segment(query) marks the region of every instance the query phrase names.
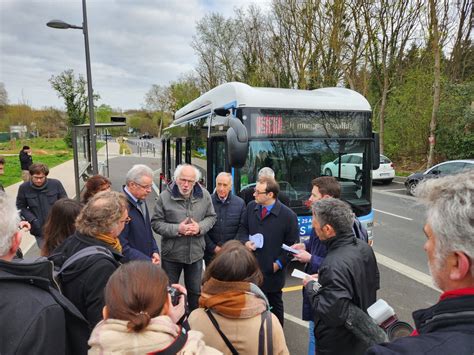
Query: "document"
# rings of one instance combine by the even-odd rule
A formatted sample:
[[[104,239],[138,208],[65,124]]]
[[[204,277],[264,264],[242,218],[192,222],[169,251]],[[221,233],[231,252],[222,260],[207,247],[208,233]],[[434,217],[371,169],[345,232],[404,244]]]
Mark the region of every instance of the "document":
[[[283,249],[293,254],[297,254],[300,253],[300,250],[295,249],[285,244],[283,244],[282,246],[282,250]]]
[[[264,236],[260,233],[256,233],[258,234],[251,235],[249,236],[249,240],[255,244],[256,248],[262,248],[264,243]]]

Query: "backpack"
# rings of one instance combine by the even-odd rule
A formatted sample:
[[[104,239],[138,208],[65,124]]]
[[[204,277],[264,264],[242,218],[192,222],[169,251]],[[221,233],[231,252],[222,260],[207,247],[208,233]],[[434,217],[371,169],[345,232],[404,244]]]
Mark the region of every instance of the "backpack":
[[[48,258],[48,260],[52,261],[54,265],[53,276],[54,279],[58,285],[61,285],[61,276],[66,269],[73,265],[80,260],[93,255],[102,255],[115,261],[115,259],[112,253],[108,248],[101,246],[89,246],[78,251],[66,259],[60,267],[55,261],[62,257],[62,258],[66,257],[61,253],[52,254]]]

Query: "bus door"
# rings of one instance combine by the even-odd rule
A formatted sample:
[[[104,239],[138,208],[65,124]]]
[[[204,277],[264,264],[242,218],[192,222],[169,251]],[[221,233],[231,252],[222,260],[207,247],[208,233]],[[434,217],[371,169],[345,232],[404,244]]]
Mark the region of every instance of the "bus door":
[[[207,188],[210,193],[213,193],[215,186],[215,180],[218,174],[224,171],[228,171],[228,168],[226,160],[226,145],[224,137],[212,137],[208,140],[209,144],[208,151],[210,152],[209,157],[207,163],[208,183]]]

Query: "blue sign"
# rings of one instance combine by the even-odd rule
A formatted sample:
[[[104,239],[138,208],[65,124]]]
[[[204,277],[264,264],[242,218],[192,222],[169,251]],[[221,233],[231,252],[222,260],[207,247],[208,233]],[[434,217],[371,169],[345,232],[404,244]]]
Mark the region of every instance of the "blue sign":
[[[300,239],[305,239],[309,238],[311,232],[312,226],[311,222],[312,220],[312,216],[299,216],[298,219],[299,231]]]

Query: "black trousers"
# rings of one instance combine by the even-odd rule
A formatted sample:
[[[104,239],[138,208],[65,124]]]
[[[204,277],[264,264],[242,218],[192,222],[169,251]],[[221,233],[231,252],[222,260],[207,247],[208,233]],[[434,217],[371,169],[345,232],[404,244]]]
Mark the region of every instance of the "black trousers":
[[[284,307],[282,297],[282,291],[277,291],[279,292],[264,292],[267,297],[268,300],[271,307],[271,312],[275,314],[282,326],[283,328],[284,320]]]

